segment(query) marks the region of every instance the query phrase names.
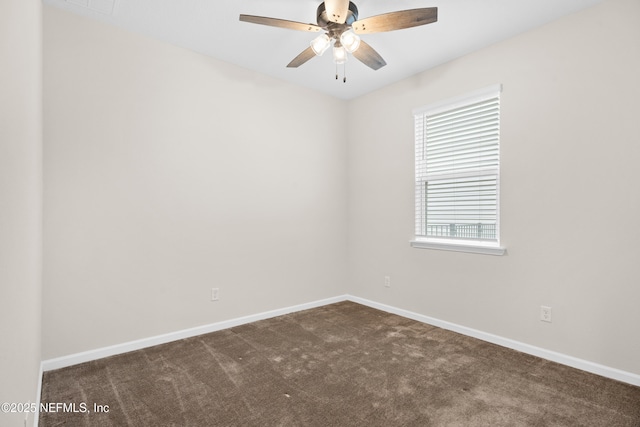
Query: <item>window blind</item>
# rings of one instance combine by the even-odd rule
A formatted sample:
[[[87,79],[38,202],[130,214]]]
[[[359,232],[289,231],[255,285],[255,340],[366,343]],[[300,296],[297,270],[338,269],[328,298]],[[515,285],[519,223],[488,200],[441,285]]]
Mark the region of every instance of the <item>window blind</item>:
[[[450,103],[440,104],[436,107],[423,109],[415,113],[416,183],[416,235],[420,237],[431,237],[449,239],[480,240],[498,242],[498,213],[500,110],[499,90],[493,89],[487,93]]]

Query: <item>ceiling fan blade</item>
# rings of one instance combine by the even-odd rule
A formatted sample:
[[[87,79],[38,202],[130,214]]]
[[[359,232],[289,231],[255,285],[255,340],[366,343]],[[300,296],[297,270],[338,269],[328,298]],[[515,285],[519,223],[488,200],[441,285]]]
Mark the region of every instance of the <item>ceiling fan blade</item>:
[[[375,16],[356,21],[352,25],[353,31],[357,34],[366,34],[390,31],[414,27],[432,23],[437,21],[437,7],[425,8],[407,10],[388,13]]]
[[[327,18],[329,21],[334,22],[341,24],[345,23],[349,9],[349,0],[325,0],[324,2]]]
[[[374,70],[377,70],[382,67],[386,65],[385,61],[370,45],[365,42],[361,40],[359,48],[352,53],[353,56],[360,61]]]
[[[273,18],[241,14],[239,18],[240,21],[264,25],[295,30],[309,32],[317,32],[322,30],[322,28],[316,25],[312,24],[307,24],[299,22]]]
[[[316,55],[312,48],[310,47],[309,47],[303,51],[296,57],[286,66],[289,68],[296,68],[305,63],[311,59],[316,56]]]

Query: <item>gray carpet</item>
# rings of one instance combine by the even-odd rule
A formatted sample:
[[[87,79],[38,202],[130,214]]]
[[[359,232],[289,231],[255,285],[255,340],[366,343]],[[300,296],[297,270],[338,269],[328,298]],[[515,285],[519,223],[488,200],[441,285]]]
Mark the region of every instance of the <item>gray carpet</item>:
[[[39,426],[430,426],[640,426],[640,388],[607,379],[458,334],[350,302],[342,302],[45,373],[42,392],[42,402],[76,403],[76,412],[41,413]],[[109,413],[93,413],[94,403],[109,407]]]

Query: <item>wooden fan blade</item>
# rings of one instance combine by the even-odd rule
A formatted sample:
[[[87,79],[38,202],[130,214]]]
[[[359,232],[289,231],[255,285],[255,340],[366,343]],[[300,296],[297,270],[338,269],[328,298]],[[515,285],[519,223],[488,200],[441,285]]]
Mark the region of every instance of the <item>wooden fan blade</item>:
[[[341,24],[345,23],[349,9],[349,0],[326,0],[324,1],[327,18],[329,21],[334,22]]]
[[[287,67],[292,68],[296,68],[305,63],[309,60],[316,56],[316,55],[312,48],[310,47],[309,47],[303,51],[288,64]]]
[[[264,25],[300,31],[311,32],[317,32],[323,29],[317,25],[311,24],[307,24],[299,22],[273,18],[241,14],[239,18],[240,21]]]
[[[356,21],[352,25],[353,31],[358,34],[366,34],[390,31],[414,27],[432,23],[437,21],[437,7],[425,8],[407,10],[388,13],[375,16]]]
[[[360,45],[358,49],[351,54],[360,61],[374,70],[378,70],[380,68],[386,65],[385,61],[370,45],[365,42],[361,40]]]

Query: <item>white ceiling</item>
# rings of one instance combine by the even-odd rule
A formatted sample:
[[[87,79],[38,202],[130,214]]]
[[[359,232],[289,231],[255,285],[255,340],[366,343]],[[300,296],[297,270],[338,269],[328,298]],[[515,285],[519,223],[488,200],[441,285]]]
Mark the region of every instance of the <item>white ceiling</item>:
[[[393,11],[425,7],[438,7],[438,23],[398,31],[361,36],[388,62],[386,66],[375,72],[351,56],[346,65],[347,82],[335,79],[335,70],[330,51],[318,58],[314,58],[299,68],[285,68],[298,53],[307,48],[316,34],[240,22],[238,14],[258,15],[315,24],[316,9],[322,0],[44,0],[46,4],[52,5],[220,59],[283,80],[317,90],[342,99],[351,99],[471,52],[603,1],[595,0],[353,0],[359,10],[359,19]]]

